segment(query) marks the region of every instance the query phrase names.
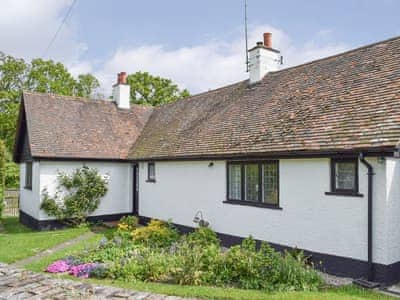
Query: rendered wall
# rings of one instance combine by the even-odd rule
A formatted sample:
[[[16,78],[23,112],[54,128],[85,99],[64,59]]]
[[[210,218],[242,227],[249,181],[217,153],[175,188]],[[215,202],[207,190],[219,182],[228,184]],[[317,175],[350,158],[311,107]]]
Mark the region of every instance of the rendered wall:
[[[147,174],[147,163],[140,163],[139,214],[150,218],[171,219],[175,223],[188,226],[195,226],[192,220],[198,210],[202,211],[205,218],[217,232],[244,237],[251,235],[255,238],[278,244],[305,249],[311,251],[363,260],[367,260],[367,169],[359,162],[359,190],[363,197],[334,196],[325,194],[330,188],[330,161],[327,157],[317,159],[280,159],[280,206],[282,210],[227,204],[222,203],[226,198],[226,161],[214,161],[214,167],[209,167],[209,161],[156,162],[156,183],[146,182]],[[383,160],[380,164],[376,158],[368,158],[374,168],[375,173],[374,180],[374,263],[389,264],[399,259],[389,255],[387,251],[387,231],[386,164]]]

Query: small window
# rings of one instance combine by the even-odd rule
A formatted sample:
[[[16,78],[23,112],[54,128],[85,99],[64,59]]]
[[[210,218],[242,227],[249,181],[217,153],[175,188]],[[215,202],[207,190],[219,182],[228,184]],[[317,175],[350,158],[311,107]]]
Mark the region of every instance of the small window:
[[[227,203],[248,205],[264,207],[279,207],[279,168],[278,161],[264,161],[260,162],[228,162],[227,167]]]
[[[230,164],[228,168],[229,185],[228,198],[234,200],[240,200],[241,198],[241,165],[239,164]]]
[[[358,194],[358,159],[354,158],[355,159],[351,159],[345,158],[347,159],[332,159],[331,164],[331,191],[335,193],[348,194]]]
[[[155,163],[153,162],[148,162],[148,179],[147,181],[151,182],[155,182]]]
[[[32,162],[26,162],[25,179],[25,189],[32,189]]]

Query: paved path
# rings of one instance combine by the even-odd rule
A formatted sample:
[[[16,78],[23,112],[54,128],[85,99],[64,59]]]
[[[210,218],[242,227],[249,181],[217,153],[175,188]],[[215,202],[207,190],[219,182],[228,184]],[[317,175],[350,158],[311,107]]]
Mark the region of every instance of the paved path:
[[[37,261],[43,257],[50,255],[58,251],[62,250],[83,240],[87,240],[89,238],[94,235],[94,233],[90,231],[89,231],[85,233],[76,238],[66,241],[53,247],[54,248],[47,249],[34,255],[18,261],[12,264],[11,266],[17,267],[21,267],[33,262]]]
[[[46,274],[36,273],[4,264],[0,263],[0,300],[11,299],[119,299],[164,300],[183,300],[184,298],[149,293],[98,285],[70,280],[66,279],[56,278]]]

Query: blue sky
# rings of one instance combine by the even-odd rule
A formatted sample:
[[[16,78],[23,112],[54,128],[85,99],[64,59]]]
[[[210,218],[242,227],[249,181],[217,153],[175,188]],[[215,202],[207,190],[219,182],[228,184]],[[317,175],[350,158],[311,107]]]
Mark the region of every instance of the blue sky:
[[[108,94],[117,72],[143,70],[173,79],[182,87],[188,88],[195,93],[246,78],[244,71],[243,0],[213,0],[192,1],[176,0],[162,1],[150,0],[144,1],[130,0],[77,0],[70,17],[48,52],[43,52],[72,2],[68,0],[0,0],[4,9],[0,10],[0,51],[28,59],[44,55],[64,63],[76,74],[83,72],[92,72],[101,79],[103,93]],[[400,1],[393,0],[373,1],[362,0],[334,1],[272,1],[248,0],[249,37],[251,45],[261,38],[262,31],[273,32],[273,45],[281,50],[285,58],[285,67],[341,52],[349,49],[400,35]]]

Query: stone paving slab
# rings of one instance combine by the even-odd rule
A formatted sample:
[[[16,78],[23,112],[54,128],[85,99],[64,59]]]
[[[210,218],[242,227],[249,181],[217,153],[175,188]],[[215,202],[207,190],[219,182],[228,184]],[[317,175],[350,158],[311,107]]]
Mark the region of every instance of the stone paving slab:
[[[163,295],[105,286],[97,285],[85,282],[79,282],[72,280],[56,278],[46,274],[37,273],[6,264],[0,263],[0,300],[10,299],[14,300],[25,299],[114,299],[122,300],[122,299],[145,300],[177,300],[190,299],[180,297]]]

